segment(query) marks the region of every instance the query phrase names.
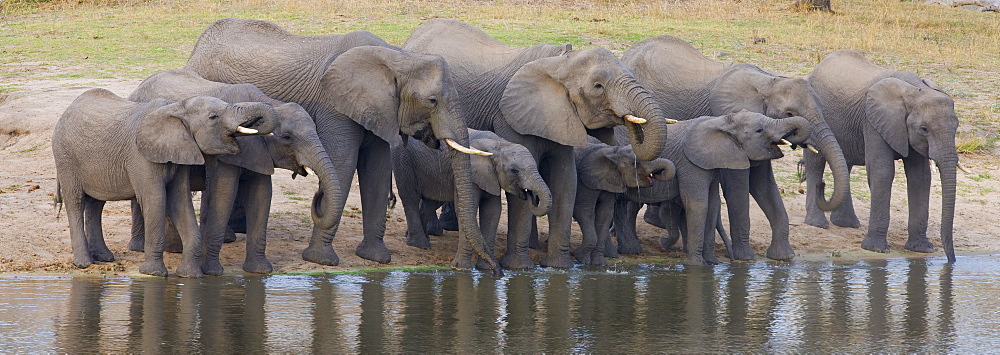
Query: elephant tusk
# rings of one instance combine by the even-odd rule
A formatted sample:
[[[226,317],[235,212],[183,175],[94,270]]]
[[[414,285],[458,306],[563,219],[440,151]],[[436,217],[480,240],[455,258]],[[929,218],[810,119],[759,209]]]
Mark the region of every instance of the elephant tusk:
[[[313,169],[310,168],[306,166],[303,166],[304,170],[309,174],[313,175],[318,176]]]
[[[253,135],[258,133],[258,130],[244,127],[242,126],[237,126],[236,131],[243,134]]]
[[[274,135],[273,131],[272,133],[269,133],[265,135],[262,136],[266,137],[270,137],[274,136]]]
[[[472,148],[465,147],[453,140],[449,138],[445,138],[445,142],[452,148],[458,151],[466,154],[470,154],[484,156],[492,156],[494,153],[487,152]]]
[[[674,119],[666,118],[665,120],[667,124],[674,124],[679,122],[679,121]]]
[[[780,145],[791,145],[791,143],[785,139],[779,139]]]
[[[816,154],[818,154],[820,153],[816,148],[809,144],[805,144],[806,148],[810,150],[812,152]]]
[[[626,115],[622,117],[629,122],[636,124],[644,124],[648,121],[646,119],[629,114],[626,114]]]
[[[958,163],[956,163],[957,168],[963,172],[963,173],[968,174],[973,174],[965,168],[962,164]]]

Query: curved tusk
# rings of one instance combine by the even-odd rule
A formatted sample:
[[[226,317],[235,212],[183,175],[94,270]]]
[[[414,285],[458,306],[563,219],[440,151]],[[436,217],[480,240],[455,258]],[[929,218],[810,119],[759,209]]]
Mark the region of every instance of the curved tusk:
[[[629,122],[636,124],[644,124],[648,121],[646,119],[629,114],[626,114],[626,115],[622,117]]]
[[[457,142],[449,138],[444,138],[445,142],[452,148],[458,151],[466,154],[470,154],[484,156],[492,156],[493,153],[483,151],[476,149],[463,146]]]
[[[270,137],[274,136],[274,133],[273,132],[272,133],[268,133],[268,134],[262,136],[268,137]]]
[[[310,175],[319,176],[315,173],[316,172],[307,166],[303,166],[304,170]]]
[[[243,134],[248,134],[252,135],[258,133],[258,130],[244,127],[242,126],[237,126],[237,127],[236,131]]]
[[[781,145],[791,145],[791,143],[785,139],[780,139],[779,141]]]
[[[806,144],[806,148],[810,150],[812,152],[816,154],[817,154],[821,153],[814,147],[812,145]]]
[[[665,120],[667,124],[674,124],[679,122],[678,120],[666,118]]]
[[[963,166],[959,163],[957,163],[957,168],[963,172],[963,173],[968,174],[973,174],[969,171]]]

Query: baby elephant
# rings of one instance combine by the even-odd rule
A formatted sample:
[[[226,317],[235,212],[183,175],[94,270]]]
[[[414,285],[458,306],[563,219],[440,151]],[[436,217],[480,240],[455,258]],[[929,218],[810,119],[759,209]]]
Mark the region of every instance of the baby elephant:
[[[104,89],[94,89],[86,91],[70,105],[55,126],[52,139],[53,151],[57,170],[58,201],[65,201],[70,227],[74,264],[78,267],[88,267],[94,260],[111,262],[114,258],[104,241],[101,228],[101,212],[106,201],[136,199],[142,208],[145,221],[145,261],[138,267],[141,273],[166,277],[167,271],[162,256],[163,250],[165,219],[169,215],[179,232],[184,244],[182,261],[177,270],[178,277],[202,277],[199,261],[203,248],[190,193],[190,166],[205,164],[204,155],[227,155],[241,152],[234,136],[271,133],[268,129],[258,130],[253,127],[274,127],[276,114],[270,105],[258,102],[230,104],[216,98],[197,96],[180,101],[158,99],[143,103],[130,102]]]
[[[591,138],[589,146],[575,148],[575,157],[577,169],[578,183],[573,217],[579,225],[583,236],[581,246],[572,252],[575,258],[580,262],[587,265],[606,265],[604,251],[610,240],[610,230],[617,194],[626,192],[628,188],[650,187],[655,180],[664,181],[672,179],[675,172],[674,163],[662,157],[651,161],[638,161],[630,145],[622,146],[609,146]]]
[[[505,190],[508,199],[530,200],[531,212],[538,217],[547,213],[553,197],[540,175],[534,159],[526,147],[509,142],[490,132],[469,129],[470,147],[486,152],[482,155],[471,155],[472,178],[479,190],[475,192],[479,201],[480,229],[487,243],[488,253],[493,253],[496,233],[502,209],[500,196]],[[429,249],[430,243],[425,228],[428,222],[437,218],[434,214],[437,207],[454,199],[453,173],[444,151],[432,149],[411,138],[408,143],[393,149],[393,165],[396,184],[406,217],[407,223],[406,241],[408,245]],[[472,248],[466,243],[461,241],[453,266],[467,268],[472,266]]]

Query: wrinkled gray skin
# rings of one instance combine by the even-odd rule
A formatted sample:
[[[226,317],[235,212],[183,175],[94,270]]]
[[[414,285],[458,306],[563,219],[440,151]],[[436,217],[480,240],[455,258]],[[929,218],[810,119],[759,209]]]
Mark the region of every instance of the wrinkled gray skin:
[[[436,149],[442,140],[451,139],[464,146],[468,145],[468,134],[448,67],[440,57],[409,53],[391,45],[369,32],[359,31],[337,35],[305,36],[294,35],[269,22],[237,19],[221,19],[205,30],[196,44],[187,66],[209,80],[230,83],[251,83],[276,100],[300,103],[314,119],[320,140],[333,161],[339,181],[342,199],[333,202],[315,197],[314,203],[332,203],[335,213],[330,225],[317,225],[309,245],[302,253],[304,260],[326,265],[338,265],[339,258],[331,246],[356,170],[358,175],[362,201],[364,238],[356,250],[357,256],[382,263],[390,262],[391,256],[383,241],[388,196],[391,188],[391,145],[401,144],[400,136],[411,136]],[[475,215],[474,189],[468,155],[448,148],[448,159],[455,174],[456,200],[463,237],[471,243],[479,256],[489,261],[497,275],[503,273],[493,260],[486,255],[485,246]],[[456,267],[470,267],[455,260]]]
[[[941,239],[949,261],[955,261],[952,239],[958,157],[955,146],[955,135],[959,123],[952,98],[930,80],[922,79],[912,72],[890,70],[875,65],[858,52],[847,50],[838,50],[826,56],[807,78],[823,102],[824,112],[837,139],[843,144],[848,166],[866,165],[871,196],[871,206],[867,236],[861,244],[864,249],[881,252],[889,252],[886,235],[889,224],[891,189],[895,173],[894,160],[902,159],[905,168],[909,209],[908,238],[904,249],[920,252],[930,252],[934,250],[926,235],[931,177],[928,159],[933,159],[939,169],[942,189]],[[806,177],[809,182],[808,202],[820,193],[813,190],[823,171],[823,157],[806,154]],[[850,198],[831,214],[832,221],[857,219]],[[827,225],[822,211],[808,208],[806,222],[812,225]]]
[[[526,148],[502,139],[494,133],[469,129],[470,147],[494,154],[490,156],[470,155],[474,183],[479,188],[474,191],[474,200],[479,201],[479,221],[482,234],[486,239],[487,251],[491,256],[494,252],[495,238],[501,213],[501,196],[505,191],[508,201],[515,199],[528,201],[533,215],[542,216],[548,212],[552,199],[551,193],[538,171],[535,161]],[[452,180],[452,170],[444,159],[446,153],[439,149],[432,149],[411,139],[410,143],[393,149],[394,176],[407,221],[406,244],[412,246],[426,249],[431,247],[425,226],[438,218],[434,215],[437,205],[454,200],[453,185],[440,183]],[[465,263],[471,263],[472,252],[467,243],[459,243],[457,259],[461,259]]]
[[[719,262],[714,254],[714,235],[720,207],[719,184],[724,170],[748,170],[753,166],[784,156],[778,146],[780,140],[785,139],[794,144],[802,144],[808,139],[814,125],[802,117],[793,117],[782,119],[772,119],[757,113],[743,110],[722,116],[708,116],[672,124],[663,156],[674,163],[676,172],[673,179],[665,183],[654,182],[653,186],[648,188],[630,189],[625,193],[625,199],[641,203],[657,203],[668,202],[678,198],[685,214],[687,236],[686,247],[688,255],[684,263],[690,265],[714,264]]]
[[[465,120],[470,128],[493,131],[506,140],[522,145],[530,151],[552,193],[553,202],[549,215],[549,249],[541,262],[542,266],[568,268],[574,265],[569,252],[569,241],[577,179],[572,147],[586,145],[588,133],[609,144],[613,142],[613,126],[625,125],[639,160],[654,160],[662,150],[667,129],[664,117],[655,100],[636,82],[631,73],[610,51],[602,48],[574,51],[565,46],[539,45],[528,47],[511,47],[492,38],[480,29],[456,20],[432,19],[418,26],[404,45],[405,49],[421,53],[442,55],[452,69],[463,106],[469,114]],[[527,251],[533,216],[526,200],[514,199],[509,201],[508,248],[500,263],[509,268],[531,268],[535,266]],[[628,123],[623,117],[630,114],[649,120],[643,124]]]
[[[638,43],[625,52],[623,60],[634,72],[639,83],[648,89],[659,102],[669,119],[686,120],[706,115],[718,116],[742,110],[760,113],[775,119],[798,116],[808,119],[815,127],[807,142],[818,149],[831,164],[834,179],[834,191],[831,200],[812,199],[810,205],[830,212],[847,198],[849,190],[848,172],[841,148],[825,120],[817,96],[804,79],[786,77],[746,63],[720,63],[705,57],[688,42],[672,36],[657,36]],[[772,229],[772,240],[765,256],[772,259],[791,260],[795,255],[788,240],[789,230],[788,217],[774,178],[771,163],[765,161],[745,171],[725,172],[722,187],[726,198],[734,244],[734,257],[739,260],[751,260],[755,257],[749,243],[749,196],[752,195],[765,214]],[[629,253],[641,251],[635,238],[632,242],[620,245],[620,251]],[[634,231],[621,231],[627,235],[634,235]],[[621,250],[622,246],[634,250]]]
[[[614,146],[601,143],[592,138],[588,146],[575,148],[575,156],[578,181],[574,212],[574,218],[582,231],[582,241],[580,246],[572,252],[577,261],[586,265],[607,266],[604,253],[606,247],[610,242],[610,229],[617,195],[624,193],[630,188],[650,187],[655,180],[666,181],[673,178],[675,169],[672,162],[662,158],[646,161],[637,160],[630,145]]]
[[[241,152],[234,136],[238,127],[273,127],[276,114],[271,106],[263,103],[229,104],[216,98],[197,96],[181,101],[158,99],[144,104],[125,100],[104,89],[92,89],[84,93],[70,105],[55,126],[52,140],[59,188],[57,200],[65,202],[69,221],[75,265],[82,268],[91,265],[95,261],[111,261],[115,258],[104,243],[100,219],[105,201],[136,199],[141,206],[146,223],[145,260],[138,269],[141,273],[166,277],[167,270],[162,259],[166,216],[169,216],[178,229],[184,244],[182,260],[176,275],[184,277],[199,277],[203,275],[199,265],[202,245],[190,194],[189,177],[190,166],[205,164],[204,155],[227,155]],[[270,133],[265,128],[259,134]]]
[[[157,73],[143,81],[128,98],[132,101],[142,102],[160,98],[177,100],[197,95],[216,97],[230,103],[243,102],[264,102],[273,106],[279,117],[273,130],[273,136],[246,136],[237,138],[240,153],[207,160],[206,166],[194,168],[207,170],[194,175],[206,178],[203,184],[207,191],[202,195],[201,222],[202,235],[206,243],[206,257],[201,269],[205,274],[220,275],[224,271],[218,257],[226,231],[238,190],[243,198],[247,223],[247,248],[243,270],[252,273],[270,273],[273,269],[265,254],[267,224],[272,193],[271,176],[276,168],[291,170],[293,175],[307,175],[306,166],[317,172],[324,198],[333,201],[340,200],[339,184],[334,167],[317,134],[315,123],[307,112],[298,104],[281,102],[268,97],[251,84],[226,84],[209,81],[190,70],[178,69]],[[312,210],[312,216],[317,219],[313,226],[329,226],[335,214],[333,203],[314,203],[313,207],[323,206],[326,210]],[[142,235],[135,235],[135,231],[142,231],[141,213],[133,208],[133,238],[130,247],[142,248]],[[315,233],[329,233],[327,229]]]

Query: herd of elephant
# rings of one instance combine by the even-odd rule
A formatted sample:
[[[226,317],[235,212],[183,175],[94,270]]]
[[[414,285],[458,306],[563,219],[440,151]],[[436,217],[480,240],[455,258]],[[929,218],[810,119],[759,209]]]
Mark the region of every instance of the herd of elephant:
[[[902,158],[906,172],[909,213],[907,250],[933,252],[926,234],[931,175],[928,158],[938,165],[943,193],[941,237],[949,261],[953,262],[952,228],[958,160],[954,142],[958,121],[951,98],[932,82],[911,72],[880,68],[855,51],[838,50],[825,57],[806,78],[791,78],[744,63],[719,63],[703,56],[690,43],[668,35],[637,42],[620,58],[605,48],[574,50],[568,45],[508,46],[467,23],[448,19],[431,19],[417,27],[402,47],[393,46],[368,31],[301,37],[263,20],[221,19],[202,32],[185,68],[160,72],[146,79],[127,99],[100,88],[87,91],[72,103],[55,126],[53,141],[60,201],[68,211],[74,264],[80,268],[114,259],[101,234],[101,211],[106,200],[133,200],[133,237],[129,248],[145,254],[140,273],[167,276],[163,256],[169,228],[177,231],[184,256],[175,273],[183,278],[222,274],[219,253],[234,212],[245,216],[246,258],[242,270],[253,273],[273,272],[264,250],[274,167],[318,176],[319,187],[311,203],[313,230],[302,259],[324,265],[338,265],[339,258],[332,246],[356,171],[359,181],[364,236],[355,253],[362,258],[386,264],[392,258],[383,240],[393,175],[407,220],[406,244],[429,249],[428,234],[440,234],[446,213],[438,220],[437,208],[451,202],[461,239],[452,267],[500,270],[536,267],[527,250],[537,246],[536,216],[548,215],[548,240],[541,266],[604,265],[606,257],[641,251],[634,227],[641,204],[648,204],[645,220],[669,230],[660,243],[665,249],[682,237],[689,266],[719,263],[714,251],[716,229],[722,234],[732,261],[756,258],[749,244],[749,198],[754,197],[773,230],[767,258],[790,261],[795,255],[789,242],[789,223],[770,161],[783,156],[780,145],[803,146],[807,185],[807,224],[828,228],[827,210],[835,226],[860,227],[850,198],[849,177],[852,166],[866,165],[872,205],[863,249],[885,252],[894,161]],[[501,195],[506,195],[508,220],[506,253],[495,259],[495,239],[502,208]],[[826,163],[831,167],[834,188],[828,201],[822,180]],[[721,195],[725,197],[732,243],[721,228]],[[583,235],[581,244],[571,251],[571,224],[575,218]],[[203,190],[199,221],[192,203],[191,190]]]

